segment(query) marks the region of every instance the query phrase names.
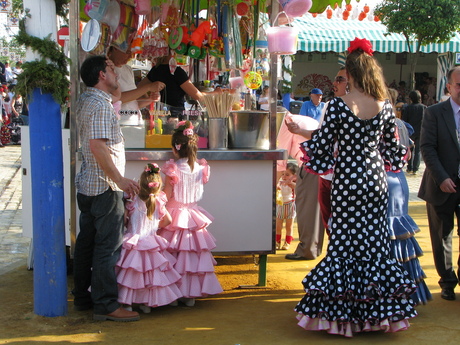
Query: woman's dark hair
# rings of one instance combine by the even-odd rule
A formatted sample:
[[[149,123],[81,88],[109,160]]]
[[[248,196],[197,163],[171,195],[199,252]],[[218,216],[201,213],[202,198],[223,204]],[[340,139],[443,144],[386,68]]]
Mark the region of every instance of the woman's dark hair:
[[[421,102],[421,93],[417,90],[412,90],[409,94],[409,99],[410,99],[412,103],[416,104]]]
[[[369,55],[359,48],[348,54],[345,65],[347,73],[353,78],[354,82],[353,87],[357,87],[362,90],[365,94],[369,95],[378,100],[382,101],[388,98],[387,89],[381,66],[375,58]]]
[[[99,74],[102,70],[102,72],[106,72],[107,62],[107,57],[100,55],[94,55],[96,56],[91,56],[86,59],[82,64],[80,70],[81,77],[86,86],[90,87],[94,87],[99,81]]]

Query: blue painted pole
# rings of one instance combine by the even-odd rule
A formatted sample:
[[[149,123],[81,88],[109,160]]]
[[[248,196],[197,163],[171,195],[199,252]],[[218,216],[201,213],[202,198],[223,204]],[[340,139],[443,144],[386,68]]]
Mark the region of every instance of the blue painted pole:
[[[56,103],[50,94],[41,94],[41,89],[34,89],[29,109],[30,148],[31,166],[32,204],[34,260],[34,312],[38,315],[50,317],[63,316],[67,314],[67,284],[65,242],[65,226],[62,142],[62,131],[60,105]]]

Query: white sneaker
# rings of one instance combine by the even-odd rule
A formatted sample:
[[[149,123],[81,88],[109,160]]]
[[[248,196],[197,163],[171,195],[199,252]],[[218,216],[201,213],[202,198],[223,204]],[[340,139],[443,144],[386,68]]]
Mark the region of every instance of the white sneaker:
[[[132,306],[130,305],[124,305],[123,308],[129,311],[132,311]]]
[[[151,312],[151,307],[144,305],[140,305],[139,308],[143,313],[147,314]]]
[[[289,244],[286,242],[285,242],[282,247],[282,248],[280,249],[285,250],[289,249],[290,245],[291,244]]]
[[[176,300],[172,302],[168,305],[170,306],[177,307],[178,305],[178,300]]]
[[[280,242],[276,242],[276,250],[279,250],[281,247],[281,243]]]

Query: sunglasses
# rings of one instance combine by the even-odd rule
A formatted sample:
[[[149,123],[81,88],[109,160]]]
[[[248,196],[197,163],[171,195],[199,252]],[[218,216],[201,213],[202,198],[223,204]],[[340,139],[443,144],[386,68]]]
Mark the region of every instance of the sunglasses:
[[[335,82],[341,83],[342,82],[346,82],[347,80],[348,79],[342,76],[336,76],[335,78]]]

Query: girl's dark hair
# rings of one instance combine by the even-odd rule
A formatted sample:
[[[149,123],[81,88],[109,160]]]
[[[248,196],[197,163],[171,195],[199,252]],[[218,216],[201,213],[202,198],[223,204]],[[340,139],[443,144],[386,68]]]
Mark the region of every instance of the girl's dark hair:
[[[194,168],[194,165],[197,159],[198,143],[198,137],[193,131],[193,126],[190,121],[180,121],[172,136],[172,140],[171,141],[173,149],[175,149],[180,159],[181,158],[188,158],[187,162],[192,172]]]
[[[286,168],[286,170],[288,170],[294,175],[296,174],[298,169],[298,165],[295,163],[287,163]]]

